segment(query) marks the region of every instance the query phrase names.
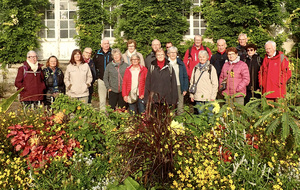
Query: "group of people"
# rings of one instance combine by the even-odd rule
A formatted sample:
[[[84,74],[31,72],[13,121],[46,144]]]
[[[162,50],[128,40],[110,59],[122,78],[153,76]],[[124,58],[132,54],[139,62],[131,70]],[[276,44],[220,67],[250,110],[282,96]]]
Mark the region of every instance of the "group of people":
[[[14,85],[19,89],[23,88],[20,98],[25,105],[36,104],[43,101],[47,104],[51,104],[58,93],[65,93],[69,96],[80,100],[86,103],[91,103],[93,91],[93,85],[96,81],[98,86],[99,104],[100,110],[105,110],[108,96],[108,103],[114,110],[118,107],[129,107],[129,110],[135,113],[145,113],[146,101],[159,104],[164,103],[177,108],[177,113],[181,114],[184,110],[184,96],[189,94],[190,101],[198,105],[202,105],[214,100],[222,98],[225,93],[234,97],[234,101],[240,104],[246,104],[253,97],[259,97],[254,91],[263,91],[261,92],[275,91],[266,97],[274,101],[285,96],[286,90],[286,84],[291,75],[288,59],[281,52],[276,50],[276,43],[272,41],[266,42],[265,46],[266,54],[264,60],[256,53],[257,47],[253,44],[247,44],[247,34],[239,34],[239,46],[227,48],[225,39],[219,39],[217,43],[218,51],[213,55],[210,49],[202,45],[202,38],[199,34],[195,36],[193,46],[187,50],[182,61],[178,54],[178,50],[170,41],[166,45],[166,51],[162,48],[159,39],[152,40],[152,52],[144,58],[136,49],[136,40],[127,40],[127,50],[124,54],[117,48],[112,50],[107,39],[101,40],[101,49],[97,50],[92,59],[92,49],[87,47],[82,53],[79,49],[73,50],[69,64],[64,74],[60,68],[58,59],[54,56],[49,57],[46,64],[46,68],[42,69],[42,65],[37,60],[37,54],[33,51],[27,52],[27,59],[19,69]],[[199,108],[198,113],[203,112]]]

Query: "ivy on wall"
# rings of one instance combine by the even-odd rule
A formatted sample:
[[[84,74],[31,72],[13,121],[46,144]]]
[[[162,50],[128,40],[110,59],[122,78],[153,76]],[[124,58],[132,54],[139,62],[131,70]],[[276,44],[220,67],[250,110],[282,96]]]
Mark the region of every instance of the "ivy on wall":
[[[33,50],[40,47],[39,46],[38,38],[37,34],[44,26],[42,22],[41,23],[42,15],[39,11],[49,6],[49,0],[0,0],[0,33],[1,31],[0,40],[0,62],[5,64],[10,63],[15,63],[22,62],[26,59],[26,55],[29,50]]]

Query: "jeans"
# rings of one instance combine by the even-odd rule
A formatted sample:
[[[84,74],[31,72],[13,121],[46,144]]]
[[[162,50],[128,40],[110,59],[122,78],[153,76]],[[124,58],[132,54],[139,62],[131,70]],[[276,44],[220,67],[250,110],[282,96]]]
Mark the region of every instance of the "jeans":
[[[208,101],[195,101],[197,106],[198,105],[200,106],[197,108],[198,112],[198,114],[202,114],[203,113],[203,109],[202,111],[201,106],[211,102]],[[212,111],[214,107],[212,106],[214,105],[210,105],[208,108],[210,112],[209,113],[208,115],[213,115]]]
[[[133,103],[129,103],[129,109],[131,113],[136,113],[140,114],[145,112],[145,103],[144,99],[142,99],[138,98],[137,102]]]

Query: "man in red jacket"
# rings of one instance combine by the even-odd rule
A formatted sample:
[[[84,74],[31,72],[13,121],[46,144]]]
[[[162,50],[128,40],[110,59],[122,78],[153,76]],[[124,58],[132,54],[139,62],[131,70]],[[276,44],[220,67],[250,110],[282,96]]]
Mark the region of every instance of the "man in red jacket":
[[[16,86],[18,90],[22,88],[25,88],[21,91],[20,96],[20,100],[23,104],[28,105],[32,104],[37,105],[43,100],[43,92],[45,88],[44,77],[41,67],[43,66],[38,62],[37,57],[37,55],[35,51],[29,51],[27,54],[27,59],[23,64],[23,66],[19,67],[17,75],[15,81],[15,86]]]
[[[190,79],[193,69],[199,62],[198,55],[201,50],[205,50],[208,52],[209,56],[209,61],[212,55],[211,51],[209,48],[202,45],[202,36],[198,35],[195,35],[194,40],[194,45],[187,50],[185,54],[184,59],[183,61],[186,67],[188,76],[189,78]]]
[[[291,76],[291,71],[289,68],[289,62],[286,56],[284,56],[283,52],[279,51],[276,51],[276,43],[273,41],[270,41],[266,42],[265,47],[266,54],[259,72],[259,84],[261,88],[262,86],[262,93],[268,92],[270,91],[274,91],[274,92],[266,96],[267,99],[274,101],[279,98],[283,98],[285,96],[286,92],[286,85]]]

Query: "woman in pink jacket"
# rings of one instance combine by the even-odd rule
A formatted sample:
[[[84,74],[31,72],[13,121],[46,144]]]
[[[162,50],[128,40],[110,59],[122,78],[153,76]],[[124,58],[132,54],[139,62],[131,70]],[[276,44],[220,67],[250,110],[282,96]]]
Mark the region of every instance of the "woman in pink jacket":
[[[237,93],[243,93],[244,95],[241,94],[234,97],[234,102],[236,102],[242,105],[244,105],[244,96],[245,96],[246,92],[246,88],[250,81],[249,69],[246,63],[240,60],[237,49],[235,47],[231,47],[226,50],[226,51],[229,61],[226,61],[222,69],[221,74],[219,80],[220,88],[222,91],[223,89],[223,94],[227,94],[231,96],[232,96]],[[222,89],[222,84],[223,80],[225,82],[226,80],[226,88]]]
[[[145,84],[147,73],[147,68],[141,65],[140,64],[140,58],[137,54],[133,54],[130,59],[131,64],[125,71],[125,73],[123,78],[122,91],[123,100],[129,104],[129,109],[131,112],[138,113],[143,113],[145,110],[145,103],[144,98]]]

